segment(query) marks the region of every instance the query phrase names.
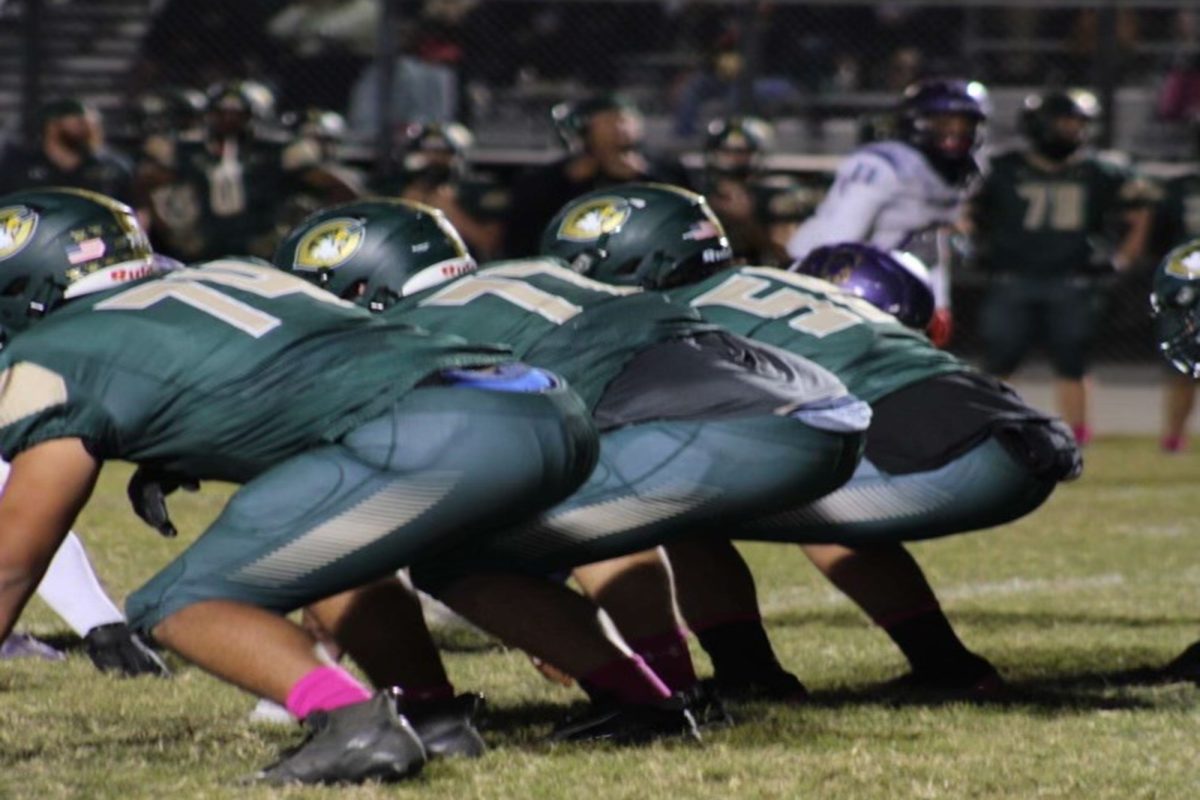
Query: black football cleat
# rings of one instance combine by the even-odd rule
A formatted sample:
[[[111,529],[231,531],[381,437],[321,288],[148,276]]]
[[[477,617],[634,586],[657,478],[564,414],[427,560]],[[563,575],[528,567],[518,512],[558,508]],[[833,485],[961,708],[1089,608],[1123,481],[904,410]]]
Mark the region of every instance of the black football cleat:
[[[1190,681],[1200,685],[1200,640],[1188,647],[1177,657],[1163,668],[1162,672],[1167,678],[1180,681]]]
[[[145,676],[170,677],[171,673],[159,655],[152,650],[122,621],[98,626],[88,631],[83,640],[85,651],[97,669],[103,672],[113,672],[129,677]]]
[[[713,681],[698,681],[695,685],[679,694],[701,730],[734,726],[735,721],[726,708],[724,702]]]
[[[482,756],[487,748],[474,722],[484,709],[485,701],[481,695],[467,693],[444,700],[407,704],[403,700],[399,701],[404,712],[422,742],[429,758],[463,757],[474,758]]]
[[[710,686],[716,695],[731,702],[765,702],[789,705],[805,703],[808,699],[808,692],[805,686],[795,675],[780,668],[776,670],[749,674],[727,675],[720,674],[701,682]]]
[[[969,669],[952,672],[914,671],[882,685],[881,693],[941,700],[984,701],[1000,698],[1008,690],[1008,685],[989,662],[980,658],[980,663]]]
[[[677,738],[699,742],[701,737],[694,718],[681,697],[675,696],[656,704],[622,704],[597,707],[593,705],[584,716],[569,718],[552,732],[550,740],[554,742],[604,742],[621,745],[639,745],[662,739]]]
[[[312,712],[303,722],[309,734],[299,746],[284,754],[280,761],[262,770],[255,776],[258,781],[274,785],[295,784],[355,784],[367,781],[395,782],[417,774],[426,762],[426,753],[420,739],[408,721],[397,713],[393,698],[382,690],[367,701],[329,711]]]

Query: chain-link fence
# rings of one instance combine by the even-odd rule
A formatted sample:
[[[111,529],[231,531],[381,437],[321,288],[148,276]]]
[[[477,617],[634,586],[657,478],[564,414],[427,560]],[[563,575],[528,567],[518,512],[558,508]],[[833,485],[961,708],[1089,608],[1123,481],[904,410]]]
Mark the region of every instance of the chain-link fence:
[[[470,158],[498,190],[508,185],[521,168],[554,160],[562,154],[549,118],[552,105],[605,90],[619,90],[643,112],[646,148],[695,169],[706,124],[717,116],[735,113],[760,115],[775,127],[772,151],[762,164],[769,172],[798,176],[809,188],[827,181],[840,158],[861,143],[866,121],[889,113],[904,86],[921,76],[954,74],[977,78],[992,89],[987,151],[1018,143],[1016,121],[1025,95],[1048,86],[1088,86],[1102,102],[1093,140],[1157,180],[1173,177],[1193,155],[1192,123],[1200,112],[1200,10],[1194,2],[1029,0],[979,2],[684,0],[554,0],[0,0],[0,101],[10,138],[37,138],[45,101],[69,95],[87,98],[104,112],[110,142],[144,158],[144,137],[161,131],[162,96],[185,86],[201,90],[215,82],[249,77],[271,88],[275,103],[260,122],[280,135],[294,135],[314,107],[343,115],[347,129],[330,127],[327,138],[341,141],[328,155],[360,170],[361,187],[399,167],[389,157],[408,123],[455,120],[475,132]],[[1143,270],[1113,280],[1102,353],[1109,358],[1151,358]],[[967,262],[954,283],[964,313],[960,346],[972,348],[972,315],[984,282]],[[1147,263],[1166,242],[1154,241],[1147,249]],[[158,107],[138,100],[158,95]]]

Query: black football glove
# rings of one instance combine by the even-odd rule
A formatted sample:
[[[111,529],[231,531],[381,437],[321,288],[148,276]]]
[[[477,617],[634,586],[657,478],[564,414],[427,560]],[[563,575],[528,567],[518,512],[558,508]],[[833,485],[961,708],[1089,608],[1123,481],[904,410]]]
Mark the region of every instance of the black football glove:
[[[116,672],[128,677],[144,676],[170,677],[171,673],[162,659],[122,622],[96,626],[84,636],[84,647],[95,666],[102,672]]]
[[[189,491],[197,491],[200,484],[195,480],[153,468],[142,466],[137,469],[131,478],[127,487],[127,493],[136,515],[164,536],[170,538],[177,536],[177,531],[168,514],[165,497],[180,488]]]

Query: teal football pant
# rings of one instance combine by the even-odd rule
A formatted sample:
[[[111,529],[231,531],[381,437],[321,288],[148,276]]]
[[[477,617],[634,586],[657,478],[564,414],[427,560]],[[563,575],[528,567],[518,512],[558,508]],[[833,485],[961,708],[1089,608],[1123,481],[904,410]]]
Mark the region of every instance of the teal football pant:
[[[709,525],[728,524],[750,514],[786,507],[797,497],[813,500],[837,488],[851,475],[862,453],[863,432],[832,432],[811,427],[785,415],[758,415],[712,420],[657,421],[632,425],[600,435],[600,464],[579,491],[535,521],[413,567],[413,578],[422,588],[435,593],[466,574],[482,572],[515,572],[543,575],[651,548]]]
[[[220,516],[197,541],[127,600],[129,622],[143,632],[185,606],[207,600],[232,600],[284,613],[383,576],[421,557],[469,538],[472,548],[487,530],[529,517],[569,495],[584,481],[595,463],[598,444],[589,413],[575,394],[562,387],[539,393],[513,393],[466,388],[434,387],[415,389],[389,412],[356,428],[336,443],[291,457],[243,486],[232,498]]]
[[[994,527],[1022,517],[1042,505],[1059,481],[1057,475],[1038,475],[1016,458],[992,436],[942,467],[933,470],[892,476],[864,459],[846,485],[813,503],[797,502],[792,510],[761,517],[726,530],[728,538],[812,544],[835,543],[853,547],[924,539]]]

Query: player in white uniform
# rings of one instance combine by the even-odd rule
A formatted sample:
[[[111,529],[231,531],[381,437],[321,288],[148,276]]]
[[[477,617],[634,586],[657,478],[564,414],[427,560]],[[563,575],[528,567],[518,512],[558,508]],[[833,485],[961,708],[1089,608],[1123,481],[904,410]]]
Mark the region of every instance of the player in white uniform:
[[[61,545],[37,589],[38,596],[77,633],[84,639],[85,650],[96,666],[103,671],[114,671],[132,676],[145,674],[166,676],[170,673],[159,657],[145,646],[127,627],[122,613],[107,595],[91,565],[82,543],[74,532],[70,532]],[[31,656],[57,660],[63,657],[57,650],[27,634],[14,633],[0,642],[0,658]],[[7,462],[0,458],[0,491],[7,481],[10,468]]]
[[[961,80],[929,79],[908,87],[898,110],[897,138],[865,145],[848,156],[839,167],[833,185],[815,213],[792,235],[787,248],[790,256],[799,261],[819,246],[846,242],[865,242],[885,250],[903,250],[915,253],[931,268],[936,309],[928,333],[939,347],[948,342],[951,332],[949,279],[950,237],[961,221],[972,178],[979,173],[973,156],[980,142],[982,126],[986,119],[986,91],[980,83]]]

